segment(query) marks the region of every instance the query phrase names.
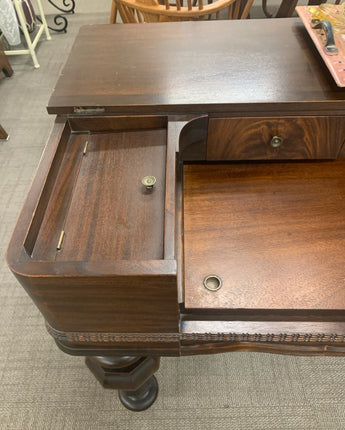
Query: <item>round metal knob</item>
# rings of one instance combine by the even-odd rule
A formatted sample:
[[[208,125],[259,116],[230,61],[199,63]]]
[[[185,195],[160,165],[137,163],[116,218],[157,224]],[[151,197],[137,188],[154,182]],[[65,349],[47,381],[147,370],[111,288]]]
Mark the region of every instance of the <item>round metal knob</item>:
[[[270,144],[273,148],[277,148],[281,146],[283,142],[283,138],[282,138],[278,136],[273,136],[270,142]]]
[[[152,189],[156,183],[156,178],[153,176],[146,176],[141,180],[142,184],[147,188],[145,189],[151,190],[153,190]]]
[[[218,291],[222,286],[222,279],[218,276],[213,274],[205,277],[203,281],[204,287],[210,291]]]

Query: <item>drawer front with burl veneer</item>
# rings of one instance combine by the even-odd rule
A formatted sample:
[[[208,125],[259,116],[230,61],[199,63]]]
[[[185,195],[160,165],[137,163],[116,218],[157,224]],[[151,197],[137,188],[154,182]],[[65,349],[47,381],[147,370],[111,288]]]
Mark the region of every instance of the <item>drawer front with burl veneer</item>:
[[[308,117],[280,117],[224,118],[209,118],[207,149],[207,160],[262,160],[313,159],[331,159],[339,157],[345,138],[345,121],[344,117],[314,116]]]

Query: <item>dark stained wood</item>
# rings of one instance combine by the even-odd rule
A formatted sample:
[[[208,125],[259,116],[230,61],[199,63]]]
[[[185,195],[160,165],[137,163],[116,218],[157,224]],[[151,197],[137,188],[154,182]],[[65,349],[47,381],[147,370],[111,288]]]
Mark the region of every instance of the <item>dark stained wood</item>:
[[[209,123],[207,149],[207,160],[247,160],[274,159],[278,160],[287,159],[309,159],[336,158],[345,140],[345,122],[343,117],[285,117],[263,118],[210,118]],[[282,139],[282,144],[278,147],[271,146],[271,140],[276,136]]]
[[[86,155],[82,155],[82,162],[75,182],[64,225],[65,237],[62,249],[57,253],[56,261],[80,260],[93,261],[129,259],[134,260],[151,259],[163,259],[164,202],[165,186],[166,130],[153,131],[131,132],[89,135]],[[142,178],[151,174],[157,178],[157,183],[152,191],[148,192],[141,182]],[[52,213],[57,210],[53,206]],[[56,250],[56,242],[52,244]]]
[[[69,129],[66,125],[66,132],[62,137],[33,218],[25,243],[25,250],[36,260],[46,261],[91,260],[142,259],[163,259],[164,202],[165,186],[166,136],[165,129],[137,132],[107,133],[89,134],[81,133],[69,135]],[[153,192],[147,192],[140,180],[149,173],[159,178]],[[62,229],[65,233],[62,250],[57,251],[57,246]],[[84,153],[86,142],[88,143],[85,155]],[[135,228],[138,234],[133,234]]]
[[[53,331],[87,333],[103,331],[107,340],[105,347],[115,346],[124,351],[138,348],[139,341],[110,342],[107,333],[167,333],[176,333],[178,329],[178,306],[176,282],[176,263],[174,259],[164,260],[164,239],[165,198],[174,203],[174,187],[167,194],[165,184],[165,171],[167,147],[167,133],[165,128],[153,128],[167,123],[165,119],[148,119],[149,129],[133,131],[81,132],[76,129],[78,125],[85,129],[82,119],[65,123],[58,120],[51,137],[14,234],[7,256],[11,269],[36,303]],[[157,176],[157,184],[152,192],[148,192],[141,183],[142,177],[148,174]],[[176,351],[179,345],[178,338],[164,344],[164,351]],[[74,340],[65,342],[65,335],[60,334],[56,336],[65,349],[73,348]],[[117,119],[108,119],[102,122],[106,129],[117,129]],[[66,231],[61,250],[57,251],[57,242],[62,228]],[[162,346],[154,340],[146,342],[146,347],[161,351]],[[98,343],[93,334],[86,348],[94,348]],[[135,118],[126,121],[132,131],[135,124]],[[171,142],[173,150],[169,152],[173,157],[176,150],[176,142]],[[140,118],[135,127],[140,127]],[[71,122],[75,132],[71,133]]]
[[[184,317],[182,325],[182,330],[181,355],[208,354],[216,352],[249,351],[257,351],[271,353],[302,355],[345,355],[344,336],[335,333],[345,333],[345,324],[337,322],[297,322],[275,321],[250,321],[190,320]]]
[[[129,391],[127,394],[124,390],[119,392],[120,400],[124,400],[122,396],[125,396],[125,405],[127,408],[130,404],[130,409],[138,411],[146,409],[155,401],[158,393],[158,383],[155,384],[155,388],[152,392],[152,387],[145,381],[150,381],[154,372],[158,370],[160,362],[160,357],[102,357],[99,356],[95,357],[87,357],[85,361],[88,367],[104,388],[116,388],[122,390],[124,389]]]
[[[41,206],[42,212],[38,208],[41,202],[41,195],[51,188],[50,180],[55,176],[51,174],[51,168],[56,158],[59,147],[69,134],[69,129],[66,125],[65,119],[57,117],[51,134],[48,140],[41,158],[40,164],[32,183],[12,235],[11,241],[8,247],[6,256],[10,267],[14,268],[17,263],[31,261],[30,256],[37,236],[37,232],[42,221],[45,211],[45,205]]]
[[[274,344],[272,342],[260,343],[251,341],[231,342],[219,342],[215,341],[196,344],[195,340],[192,344],[184,343],[181,347],[182,352],[181,355],[186,356],[201,354],[221,353],[242,351],[251,352],[260,352],[272,354],[276,354],[302,356],[344,356],[345,352],[345,348],[344,344],[340,345],[329,345],[305,343],[296,344],[292,342],[284,344],[280,343]]]
[[[24,245],[26,251],[34,260],[54,260],[56,255],[56,247],[64,222],[66,211],[68,210],[69,200],[72,193],[74,184],[73,180],[78,172],[82,158],[82,154],[87,134],[80,134],[74,135],[71,139],[71,130],[67,124],[61,137],[60,142],[53,160],[31,223]]]
[[[168,124],[167,131],[167,156],[166,171],[165,209],[164,232],[164,259],[175,259],[175,251],[176,229],[177,222],[176,221],[176,154],[178,150],[178,146],[177,144],[181,128],[182,128],[186,121],[175,121],[171,118]]]
[[[69,124],[72,131],[81,132],[81,131],[94,132],[115,132],[126,131],[147,130],[167,127],[167,117],[161,116],[99,116],[85,115],[80,117],[74,116],[69,118]]]
[[[13,70],[9,62],[7,57],[4,52],[2,42],[0,38],[0,70],[8,77],[9,77],[13,74]]]
[[[7,139],[8,135],[4,128],[0,125],[0,139]]]
[[[185,308],[232,309],[265,309],[280,310],[283,316],[285,310],[305,310],[308,315],[314,310],[333,310],[342,314],[345,306],[345,291],[344,287],[345,271],[344,259],[345,237],[345,164],[341,161],[320,163],[197,165],[185,165],[184,186],[184,250]],[[208,291],[203,285],[203,278],[212,274],[220,275],[224,285],[216,292]]]
[[[277,353],[345,355],[345,268],[344,260],[345,238],[345,90],[336,87],[298,18],[283,20],[256,20],[83,27],[48,105],[48,112],[64,114],[58,117],[7,250],[8,265],[41,312],[58,347],[70,354],[103,357],[95,373],[102,372],[113,356],[173,356],[222,352],[242,349]],[[219,274],[225,285],[216,293],[207,291],[201,284],[207,274]],[[150,194],[139,183],[144,175],[155,175],[159,182]],[[281,147],[273,149],[269,146],[274,135],[284,138]],[[66,232],[60,250],[56,249],[62,229]],[[314,160],[338,157],[337,162]],[[240,160],[231,164],[219,160]]]
[[[313,46],[299,18],[279,20],[249,20],[194,22],[181,22],[165,24],[159,23],[140,25],[98,25],[86,26],[81,29],[68,60],[48,105],[49,113],[73,113],[75,107],[103,107],[106,112],[129,113],[206,113],[225,112],[237,116],[259,115],[261,111],[265,116],[285,113],[296,116],[296,109],[300,112],[329,115],[333,112],[344,114],[345,91],[337,88]],[[197,44],[188,44],[185,40],[197,40]]]
[[[298,0],[282,0],[276,15],[276,18],[282,18],[291,17],[298,3]],[[314,0],[313,4],[317,4],[318,0]]]
[[[186,124],[181,131],[179,139],[179,161],[186,161],[190,160],[194,161],[199,160],[206,160],[206,149],[208,134],[208,129],[209,121],[207,116],[204,116],[193,120]]]
[[[101,263],[94,264],[94,272],[91,265],[85,264],[79,264],[80,272],[75,271],[69,274],[62,274],[39,276],[30,276],[17,273],[17,277],[33,299],[47,321],[53,328],[62,332],[78,332],[87,336],[87,332],[120,333],[128,334],[139,333],[173,333],[178,331],[177,299],[176,286],[176,268],[174,262],[156,262],[148,260],[145,262],[113,262],[107,266],[113,268],[112,273],[104,274]],[[102,342],[98,342],[96,337],[92,338],[87,342],[87,346],[102,346]],[[108,339],[103,345],[104,349],[117,346],[117,342],[112,342]],[[54,270],[58,273],[60,265],[56,265]],[[144,273],[150,265],[150,273]],[[37,263],[42,271],[45,267]],[[18,267],[25,269],[24,265]]]
[[[345,158],[345,142],[342,146],[342,147],[339,153],[339,158]]]
[[[9,62],[7,57],[4,52],[2,43],[0,38],[0,70],[8,77],[9,77],[13,74],[13,70]],[[0,124],[0,139],[6,139],[8,138],[8,134],[2,126]]]

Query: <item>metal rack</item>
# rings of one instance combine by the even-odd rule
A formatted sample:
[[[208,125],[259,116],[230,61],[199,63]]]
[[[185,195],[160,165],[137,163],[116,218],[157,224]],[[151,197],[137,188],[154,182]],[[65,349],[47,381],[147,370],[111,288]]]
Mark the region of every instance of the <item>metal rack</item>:
[[[66,32],[67,30],[68,22],[67,17],[61,14],[58,14],[54,16],[54,21],[55,27],[49,26],[48,27],[52,30],[56,32]],[[72,13],[73,15],[75,8],[75,0],[64,0],[62,1],[62,5],[58,5],[57,6],[56,1],[50,0],[47,1],[54,7],[60,11],[64,13]],[[40,19],[40,17],[37,18]]]
[[[27,45],[27,49],[9,50],[5,51],[5,54],[9,56],[14,55],[31,55],[35,68],[39,68],[40,66],[38,62],[35,50],[36,46],[42,35],[44,31],[45,32],[47,40],[50,40],[51,38],[45,17],[42,5],[40,0],[36,0],[39,10],[41,23],[36,31],[34,38],[32,39],[27,29],[26,24],[24,13],[21,4],[18,0],[13,0],[13,4],[17,13],[18,17],[25,40]]]

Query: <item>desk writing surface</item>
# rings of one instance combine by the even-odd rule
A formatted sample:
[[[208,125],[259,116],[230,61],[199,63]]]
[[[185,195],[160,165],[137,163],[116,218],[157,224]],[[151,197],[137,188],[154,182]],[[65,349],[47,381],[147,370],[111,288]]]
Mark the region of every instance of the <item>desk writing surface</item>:
[[[184,248],[185,308],[224,309],[246,309],[248,313],[260,310],[266,313],[273,310],[281,315],[296,313],[317,316],[333,309],[333,318],[337,316],[336,310],[343,312],[345,305],[345,273],[344,258],[345,236],[345,166],[343,161],[324,162],[212,164],[191,164],[184,167]],[[222,287],[217,292],[204,289],[203,281],[207,275],[215,274],[222,279]]]
[[[287,112],[295,110],[295,102],[302,102],[309,110],[313,108],[315,112],[343,111],[344,92],[338,89],[321,60],[300,19],[277,19],[273,20],[255,20],[200,22],[159,23],[140,25],[91,25],[81,28],[66,65],[49,102],[48,113],[72,113],[75,107],[104,107],[105,111],[138,113],[227,112],[268,111],[280,107]]]

